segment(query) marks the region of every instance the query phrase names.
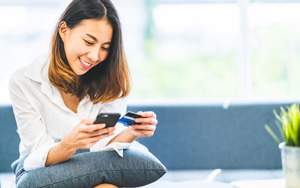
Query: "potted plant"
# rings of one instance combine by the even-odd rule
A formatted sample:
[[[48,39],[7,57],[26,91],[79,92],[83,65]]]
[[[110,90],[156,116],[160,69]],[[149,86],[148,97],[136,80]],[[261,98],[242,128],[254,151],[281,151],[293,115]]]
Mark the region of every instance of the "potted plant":
[[[275,110],[273,111],[276,118],[276,124],[278,127],[283,140],[282,143],[280,140],[267,124],[265,127],[270,134],[278,143],[281,150],[282,165],[285,177],[285,182],[286,188],[300,188],[300,115],[299,104],[294,104],[290,106],[280,108],[281,110],[279,115]]]

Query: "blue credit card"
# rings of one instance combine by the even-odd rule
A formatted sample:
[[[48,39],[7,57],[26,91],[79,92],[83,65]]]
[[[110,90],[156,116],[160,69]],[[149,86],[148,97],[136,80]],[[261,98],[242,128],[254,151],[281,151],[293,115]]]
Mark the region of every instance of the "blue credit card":
[[[141,118],[142,116],[138,114],[131,112],[127,112],[121,119],[120,118],[118,122],[124,124],[124,125],[128,125],[129,126],[133,124],[137,124],[139,125],[142,123],[137,123],[135,122],[135,118]]]

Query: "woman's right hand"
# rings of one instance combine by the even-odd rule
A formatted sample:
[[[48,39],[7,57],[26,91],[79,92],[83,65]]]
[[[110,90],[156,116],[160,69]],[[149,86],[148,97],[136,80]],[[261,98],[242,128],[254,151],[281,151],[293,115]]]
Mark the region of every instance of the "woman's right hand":
[[[115,128],[113,127],[105,128],[105,124],[92,124],[94,123],[94,119],[83,119],[72,131],[72,132],[65,136],[63,140],[61,142],[65,147],[72,148],[76,150],[81,149],[89,149],[100,140],[109,136],[113,135],[114,133]]]

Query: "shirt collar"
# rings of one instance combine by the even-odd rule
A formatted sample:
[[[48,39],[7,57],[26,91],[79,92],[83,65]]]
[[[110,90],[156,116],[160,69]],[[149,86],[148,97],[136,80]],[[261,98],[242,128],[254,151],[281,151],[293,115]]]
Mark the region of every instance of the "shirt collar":
[[[27,66],[24,75],[25,73],[25,76],[34,81],[42,83],[42,82],[47,81],[45,82],[49,81],[48,76],[48,71],[50,63],[49,58],[50,57],[46,55],[42,55],[42,56],[37,57],[32,63]]]
[[[25,76],[34,81],[37,82],[41,83],[41,88],[42,92],[46,95],[55,103],[63,109],[67,111],[72,112],[71,110],[66,107],[62,99],[58,89],[52,85],[50,81],[48,76],[48,72],[50,64],[50,60],[49,56],[45,55],[36,58],[32,63],[28,65],[25,71]],[[82,105],[87,104],[87,102],[90,102],[90,98],[86,95],[80,102],[78,107],[78,111]]]
[[[49,67],[50,63],[49,58],[48,56],[39,56],[39,57],[35,59],[32,63],[27,66],[24,75],[33,81],[41,84],[41,90],[52,102],[56,104],[61,108],[67,111],[71,111],[65,106],[58,89],[52,85],[49,79],[48,74]]]

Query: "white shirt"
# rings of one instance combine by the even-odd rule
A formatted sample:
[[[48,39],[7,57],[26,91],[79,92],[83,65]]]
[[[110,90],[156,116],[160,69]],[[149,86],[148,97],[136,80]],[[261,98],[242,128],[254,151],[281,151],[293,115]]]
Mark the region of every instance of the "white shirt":
[[[9,83],[9,87],[12,104],[18,128],[17,131],[21,140],[19,148],[20,158],[29,155],[24,162],[24,170],[31,170],[44,167],[49,150],[56,145],[83,119],[95,119],[99,112],[117,112],[124,116],[127,106],[127,98],[123,99],[118,99],[112,102],[94,104],[86,97],[80,101],[78,108],[76,113],[66,107],[58,89],[51,84],[48,78],[49,59],[43,57],[39,57],[31,64],[14,72]],[[122,124],[117,123],[115,134],[109,137],[99,140],[89,151],[98,151],[105,150],[106,146],[109,142],[111,140],[127,128]],[[117,149],[115,144],[112,148]],[[125,148],[130,145],[128,143]]]

